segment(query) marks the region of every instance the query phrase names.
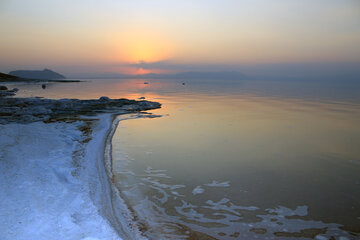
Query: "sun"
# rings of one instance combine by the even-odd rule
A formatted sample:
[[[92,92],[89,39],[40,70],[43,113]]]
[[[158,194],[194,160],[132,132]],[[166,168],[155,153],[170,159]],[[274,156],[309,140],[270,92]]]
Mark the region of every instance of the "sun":
[[[130,45],[128,48],[128,53],[127,53],[129,61],[133,61],[138,62],[143,61],[148,62],[152,62],[160,60],[163,56],[164,54],[158,47],[156,43],[152,41],[148,41],[144,39],[135,39]]]
[[[130,63],[134,63],[142,61],[149,62],[155,62],[168,59],[172,56],[174,52],[174,47],[170,44],[172,43],[160,34],[148,31],[135,31],[131,32],[122,34],[116,38],[116,54],[118,59]]]

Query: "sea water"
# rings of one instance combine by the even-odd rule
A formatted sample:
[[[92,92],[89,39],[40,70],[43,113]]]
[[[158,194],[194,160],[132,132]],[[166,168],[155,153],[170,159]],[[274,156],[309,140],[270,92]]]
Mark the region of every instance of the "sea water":
[[[142,97],[162,103],[162,108],[150,112],[160,117],[150,118],[145,115],[122,115],[118,117],[120,121],[112,141],[113,171],[116,185],[125,201],[134,214],[134,220],[149,239],[306,239],[311,238],[328,239],[332,236],[337,239],[357,239],[360,230],[360,86],[355,83],[333,82],[313,82],[229,80],[186,80],[98,79],[80,83],[50,84],[44,91],[36,84],[20,86],[20,95],[60,98],[97,98],[104,95],[113,98],[125,97],[134,99]]]

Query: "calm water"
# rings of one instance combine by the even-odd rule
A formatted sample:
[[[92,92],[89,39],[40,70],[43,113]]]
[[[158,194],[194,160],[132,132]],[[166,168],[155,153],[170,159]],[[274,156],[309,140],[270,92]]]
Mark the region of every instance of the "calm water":
[[[50,84],[45,91],[36,84],[23,86],[20,95],[29,96],[95,98],[102,96],[136,98],[142,97],[163,103],[163,108],[150,112],[163,116],[158,118],[140,118],[136,115],[122,116],[113,140],[113,161],[116,183],[126,201],[133,210],[144,233],[152,239],[304,239],[324,236],[337,238],[358,239],[360,228],[360,87],[354,84],[265,81],[225,81],[187,80],[185,86],[179,80],[151,80],[145,85],[143,80],[94,80],[86,83]]]

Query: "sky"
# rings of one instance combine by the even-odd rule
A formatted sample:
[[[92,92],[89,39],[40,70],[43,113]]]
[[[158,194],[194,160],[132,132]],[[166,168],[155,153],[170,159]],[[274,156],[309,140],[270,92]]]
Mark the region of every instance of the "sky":
[[[129,1],[115,0],[25,0],[0,0],[0,72],[6,72],[17,69],[38,69],[49,68],[71,76],[80,76],[84,74],[120,73],[137,74],[152,72],[159,73],[166,73],[188,71],[233,71],[242,70],[257,72],[260,68],[266,75],[266,69],[279,69],[299,66],[297,72],[305,66],[323,66],[323,69],[339,66],[343,71],[360,67],[360,1],[356,0],[198,0],[133,0]]]

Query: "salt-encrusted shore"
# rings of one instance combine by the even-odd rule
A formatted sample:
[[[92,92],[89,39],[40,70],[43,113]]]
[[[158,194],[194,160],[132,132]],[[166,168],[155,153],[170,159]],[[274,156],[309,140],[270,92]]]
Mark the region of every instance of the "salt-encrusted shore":
[[[131,222],[131,215],[121,200],[112,184],[108,172],[108,166],[104,166],[104,154],[109,154],[109,144],[116,125],[113,121],[115,114],[131,113],[161,107],[159,103],[144,101],[135,101],[123,99],[114,100],[104,97],[98,100],[84,100],[70,99],[56,100],[36,98],[0,98],[0,239],[88,239],[142,239],[141,234]]]

